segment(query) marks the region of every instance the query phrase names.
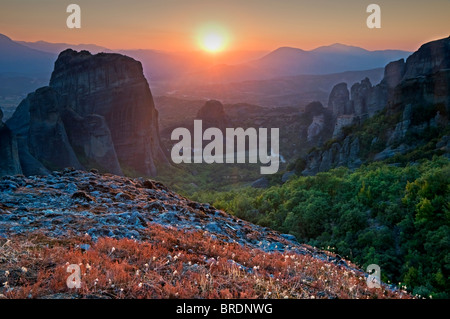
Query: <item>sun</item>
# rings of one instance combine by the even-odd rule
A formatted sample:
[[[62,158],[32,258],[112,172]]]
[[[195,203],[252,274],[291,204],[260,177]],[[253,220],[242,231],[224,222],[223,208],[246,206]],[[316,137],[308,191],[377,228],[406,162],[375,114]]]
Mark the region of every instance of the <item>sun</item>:
[[[201,48],[205,51],[213,53],[219,52],[225,50],[228,44],[229,40],[229,34],[226,29],[221,26],[210,24],[204,25],[199,29],[198,34],[198,43]]]
[[[225,40],[223,36],[215,32],[211,32],[206,34],[203,39],[203,47],[206,51],[213,52],[217,52],[222,50],[225,46]]]

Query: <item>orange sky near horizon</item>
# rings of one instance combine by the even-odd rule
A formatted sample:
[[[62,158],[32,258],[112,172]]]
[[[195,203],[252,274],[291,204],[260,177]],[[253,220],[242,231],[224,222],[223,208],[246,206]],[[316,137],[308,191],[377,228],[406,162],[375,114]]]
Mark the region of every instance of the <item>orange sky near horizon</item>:
[[[92,43],[112,49],[153,49],[169,51],[192,51],[201,50],[200,35],[207,28],[221,28],[226,34],[227,39],[224,50],[234,51],[249,50],[273,50],[282,46],[290,46],[309,50],[324,45],[339,43],[358,46],[371,50],[384,49],[401,49],[414,51],[422,44],[431,40],[450,36],[450,0],[430,0],[425,2],[416,0],[369,0],[317,0],[313,1],[291,0],[157,0],[99,1],[77,0],[66,1],[46,0],[35,1],[29,0],[0,0],[0,32],[10,37],[14,40],[60,42],[75,44],[84,43]],[[369,29],[366,25],[366,6],[372,2],[381,6],[382,29]],[[66,8],[71,2],[81,6],[82,29],[68,29],[66,25],[67,16]]]

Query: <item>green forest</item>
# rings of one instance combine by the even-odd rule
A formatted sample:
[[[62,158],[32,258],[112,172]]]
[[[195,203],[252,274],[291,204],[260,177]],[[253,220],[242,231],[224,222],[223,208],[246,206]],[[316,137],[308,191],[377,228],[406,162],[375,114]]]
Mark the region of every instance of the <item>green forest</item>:
[[[450,161],[444,157],[435,156],[431,159],[424,159],[402,166],[386,163],[376,162],[363,166],[353,171],[343,167],[338,168],[312,176],[294,177],[282,185],[278,184],[266,189],[243,187],[228,191],[199,191],[189,197],[200,202],[208,202],[243,219],[290,234],[295,235],[299,242],[332,251],[364,267],[374,263],[380,265],[382,281],[405,287],[413,294],[429,298],[450,298],[450,276]]]

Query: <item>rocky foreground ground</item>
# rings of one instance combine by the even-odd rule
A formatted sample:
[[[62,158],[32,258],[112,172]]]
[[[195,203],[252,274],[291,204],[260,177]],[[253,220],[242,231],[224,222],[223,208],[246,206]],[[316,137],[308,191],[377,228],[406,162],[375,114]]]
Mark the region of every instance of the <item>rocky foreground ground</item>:
[[[283,234],[246,222],[208,205],[194,202],[171,191],[159,182],[139,178],[133,179],[107,174],[66,169],[46,176],[5,176],[0,181],[0,298],[7,298],[214,298],[410,298],[407,293],[394,287],[385,285],[380,288],[367,288],[366,275],[355,265],[331,253],[298,243],[293,236]],[[66,284],[67,268],[72,263],[81,267],[81,289],[69,289]]]

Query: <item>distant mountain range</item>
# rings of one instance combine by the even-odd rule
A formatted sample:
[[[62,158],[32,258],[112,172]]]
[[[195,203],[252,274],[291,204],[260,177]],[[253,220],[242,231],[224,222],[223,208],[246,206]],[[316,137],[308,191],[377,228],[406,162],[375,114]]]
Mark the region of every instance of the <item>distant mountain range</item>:
[[[254,67],[265,70],[273,76],[280,76],[306,74],[327,74],[348,71],[352,71],[372,69],[384,66],[391,61],[406,58],[411,54],[411,52],[398,50],[385,50],[369,51],[358,47],[339,44],[335,44],[328,46],[323,46],[310,51],[306,51],[301,49],[288,47],[282,47],[275,50],[260,59],[259,59],[248,64]]]
[[[109,49],[101,46],[93,44],[77,44],[77,45],[65,43],[52,43],[44,41],[29,42],[23,41],[15,41],[18,43],[33,49],[49,53],[56,54],[56,55],[65,50],[69,48],[79,51],[81,50],[85,50],[89,51],[93,54],[102,52],[109,53],[113,51]]]
[[[411,52],[396,50],[387,50],[369,51],[362,48],[340,44],[335,44],[306,51],[298,48],[282,47],[268,53],[257,51],[239,52],[240,60],[236,55],[228,54],[231,58],[227,61],[223,59],[209,59],[201,53],[173,53],[155,50],[115,50],[116,52],[130,56],[142,62],[146,76],[154,80],[166,80],[183,77],[183,79],[200,83],[237,82],[245,80],[259,80],[285,76],[309,74],[314,75],[373,69],[383,67],[391,61],[409,56]],[[32,42],[14,41],[4,35],[0,35],[0,73],[11,72],[33,74],[45,72],[49,75],[53,67],[53,63],[60,52],[68,48],[76,50],[87,50],[94,54],[100,52],[110,53],[114,50],[94,44],[83,44],[51,43],[43,41]]]
[[[14,41],[8,37],[0,33],[0,73],[3,74],[11,73],[23,75],[44,76],[48,78],[50,77],[52,68],[57,55],[52,53],[40,51],[29,47]]]

